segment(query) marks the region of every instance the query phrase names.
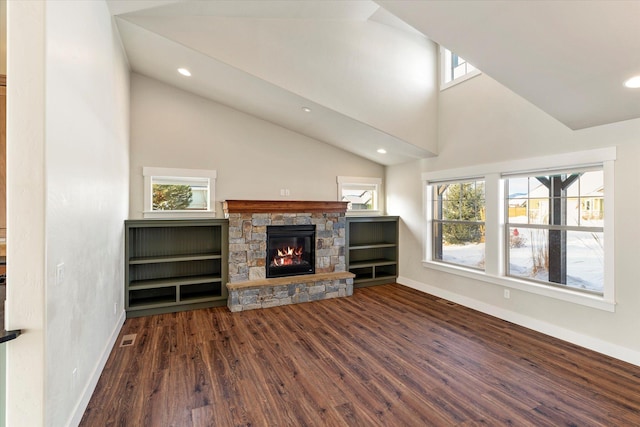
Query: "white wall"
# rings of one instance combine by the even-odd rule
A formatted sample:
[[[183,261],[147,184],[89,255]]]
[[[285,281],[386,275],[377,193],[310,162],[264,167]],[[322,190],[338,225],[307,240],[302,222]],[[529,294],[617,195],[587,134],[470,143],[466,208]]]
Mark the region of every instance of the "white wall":
[[[45,187],[44,172],[45,138],[44,80],[45,60],[44,38],[45,8],[43,2],[8,2],[8,37],[11,41],[8,46],[7,71],[11,76],[7,91],[7,243],[8,274],[11,278],[7,291],[5,307],[5,325],[8,330],[21,329],[24,333],[17,339],[7,343],[7,410],[6,426],[23,425],[37,426],[44,425],[45,349],[45,278]]]
[[[481,310],[640,365],[640,336],[637,332],[637,314],[640,310],[640,288],[637,277],[637,243],[640,239],[640,232],[634,220],[640,210],[640,198],[636,197],[640,180],[640,119],[575,131],[571,130],[487,76],[483,75],[441,92],[439,104],[439,157],[387,168],[388,213],[402,216],[400,256],[400,281],[404,283]],[[422,172],[442,170],[471,165],[591,149],[616,145],[618,159],[615,163],[615,267],[617,308],[615,314],[512,289],[510,299],[503,299],[501,286],[428,269],[422,266],[424,226]]]
[[[22,117],[11,114],[8,121],[15,131],[9,134],[9,211],[8,266],[14,284],[8,297],[10,308],[7,319],[13,327],[28,329],[9,349],[8,425],[51,426],[77,425],[124,319],[123,306],[123,223],[128,211],[129,70],[105,2],[50,1],[9,7],[22,13],[9,15],[9,69],[13,77],[32,72],[42,94],[24,107],[30,111]],[[41,124],[42,133],[33,136],[37,158],[25,151],[23,137],[17,130],[33,125]],[[26,81],[10,78],[9,104],[30,91]],[[30,62],[10,53],[26,49],[25,42],[34,45]],[[56,282],[56,267],[64,262],[64,281]],[[30,317],[39,319],[36,331],[23,321]],[[25,367],[22,358],[38,358],[36,366]],[[32,174],[37,178],[33,188],[21,179]],[[33,235],[29,248],[18,242]],[[32,334],[38,340],[30,346],[24,345]]]
[[[218,174],[216,185],[217,217],[223,217],[221,202],[227,199],[298,200],[337,200],[336,176],[343,175],[349,176],[384,177],[384,167],[344,151],[273,124],[138,74],[131,74],[131,185],[130,218],[142,218],[143,187],[142,168],[146,166],[203,169],[216,169]],[[280,189],[290,189],[290,197],[280,197]]]

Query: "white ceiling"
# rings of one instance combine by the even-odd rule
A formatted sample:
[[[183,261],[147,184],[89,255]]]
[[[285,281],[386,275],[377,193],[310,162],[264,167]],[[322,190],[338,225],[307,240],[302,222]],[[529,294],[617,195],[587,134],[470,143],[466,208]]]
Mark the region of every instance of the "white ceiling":
[[[423,35],[457,52],[484,72],[571,128],[576,129],[640,117],[640,89],[633,91],[622,87],[623,80],[640,73],[640,1],[579,2],[575,1],[371,1],[367,0],[321,1],[199,1],[109,0],[108,4],[116,21],[133,71],[181,88],[386,165],[432,156],[432,152],[403,132],[403,124],[386,124],[383,119],[370,120],[371,113],[363,114],[347,102],[337,104],[320,92],[300,90],[289,76],[279,79],[252,65],[251,59],[234,58],[234,52],[248,49],[245,34],[270,38],[265,31],[280,32],[306,25],[310,28],[347,22],[351,25],[376,22],[403,34],[409,44],[426,40]],[[290,64],[314,63],[317,50],[302,58],[297,45],[301,34],[298,30],[287,37],[277,36],[280,59],[287,52],[296,52]],[[364,75],[361,89],[377,94],[382,88]],[[181,78],[175,71],[182,64],[188,64],[194,75],[189,79]],[[322,77],[305,68],[303,76],[311,86]],[[373,107],[364,105],[362,109],[373,108],[373,115],[384,116],[384,105]],[[418,80],[414,89],[406,93],[427,93]],[[377,147],[386,147],[388,154],[382,155],[374,152]],[[258,24],[261,32],[241,31]],[[312,114],[302,112],[301,106],[312,108]],[[358,64],[350,64],[350,71],[358,70]],[[325,91],[350,89],[323,87]],[[319,73],[332,72],[318,67]]]
[[[625,80],[640,73],[640,1],[633,0],[581,1],[550,0],[528,1],[421,1],[383,0],[377,2],[436,42],[459,54],[485,73],[531,102],[572,129],[580,129],[640,117],[640,89],[631,90],[622,86]]]

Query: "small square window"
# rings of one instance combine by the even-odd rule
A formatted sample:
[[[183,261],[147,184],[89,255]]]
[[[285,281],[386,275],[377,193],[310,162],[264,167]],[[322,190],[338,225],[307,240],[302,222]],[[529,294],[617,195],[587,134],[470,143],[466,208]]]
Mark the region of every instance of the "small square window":
[[[209,210],[208,204],[209,178],[183,178],[161,177],[152,177],[152,211],[165,210]]]
[[[215,212],[214,206],[215,200],[214,194],[216,174],[216,170],[201,170],[145,167],[143,171],[145,187],[144,192],[144,211],[143,216],[147,218],[160,217],[209,217],[214,216]]]
[[[338,188],[338,200],[349,202],[347,209],[347,214],[379,214],[379,193],[382,180],[379,178],[357,177],[345,177],[337,176]]]

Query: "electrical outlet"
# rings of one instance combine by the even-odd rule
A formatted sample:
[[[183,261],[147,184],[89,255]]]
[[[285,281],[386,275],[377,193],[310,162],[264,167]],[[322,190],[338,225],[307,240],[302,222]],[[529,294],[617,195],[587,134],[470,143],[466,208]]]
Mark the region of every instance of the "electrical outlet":
[[[77,367],[73,369],[72,374],[72,385],[73,389],[75,389],[77,381],[77,371],[78,371]]]
[[[285,195],[288,196],[290,195],[290,191],[289,189],[285,189]]]
[[[114,302],[114,307],[113,314],[115,315],[117,314],[117,310],[118,304],[117,301],[115,304]]]
[[[505,289],[504,292],[504,298],[506,299],[510,299],[510,291],[509,289]]]
[[[65,268],[64,263],[61,263],[57,265],[56,270],[56,284],[59,285],[63,283],[64,281],[65,272]]]
[[[280,196],[285,196],[285,189],[280,189]]]

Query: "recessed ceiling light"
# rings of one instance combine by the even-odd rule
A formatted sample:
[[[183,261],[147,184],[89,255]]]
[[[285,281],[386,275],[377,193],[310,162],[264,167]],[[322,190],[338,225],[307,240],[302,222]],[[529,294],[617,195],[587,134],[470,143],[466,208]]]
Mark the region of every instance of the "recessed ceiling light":
[[[311,108],[307,107],[302,107],[302,110],[307,113],[310,113],[312,111]]]
[[[385,154],[388,152],[385,149],[381,148],[376,151],[381,154]]]
[[[639,75],[631,78],[626,81],[625,81],[624,85],[628,88],[640,88],[640,75]]]
[[[191,77],[191,73],[188,69],[184,68],[178,68],[178,71],[181,75],[189,77],[190,75]]]

